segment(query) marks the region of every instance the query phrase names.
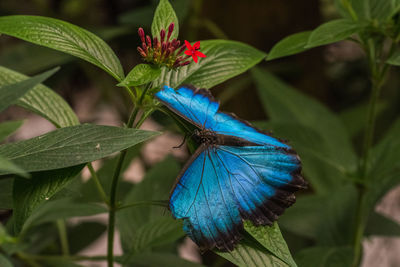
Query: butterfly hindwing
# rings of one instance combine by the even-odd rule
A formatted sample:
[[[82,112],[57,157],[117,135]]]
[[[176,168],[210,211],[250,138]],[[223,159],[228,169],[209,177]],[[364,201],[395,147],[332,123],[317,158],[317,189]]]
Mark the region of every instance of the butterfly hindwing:
[[[232,190],[225,190],[229,188],[226,179],[221,179],[220,168],[214,164],[220,164],[210,156],[210,151],[204,146],[199,148],[193,161],[185,167],[172,192],[170,198],[170,208],[174,217],[180,219],[184,219],[185,230],[194,241],[203,249],[216,247],[223,249],[232,249],[235,242],[240,236],[237,228],[241,226],[241,219]]]
[[[281,215],[284,209],[292,204],[294,199],[293,193],[302,185],[297,183],[296,176],[299,172],[300,164],[296,155],[272,146],[237,147],[223,146],[208,147],[202,144],[192,160],[184,169],[170,197],[170,208],[175,218],[184,219],[184,229],[194,241],[203,249],[210,249],[214,247],[225,250],[231,250],[240,238],[240,231],[243,227],[242,219],[248,219],[257,225],[269,225]]]

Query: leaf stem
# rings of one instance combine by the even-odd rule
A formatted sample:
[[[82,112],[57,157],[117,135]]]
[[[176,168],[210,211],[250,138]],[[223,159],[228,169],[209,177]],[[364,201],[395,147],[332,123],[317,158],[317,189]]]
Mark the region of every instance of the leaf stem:
[[[101,184],[96,172],[93,167],[92,163],[91,162],[87,164],[87,166],[91,174],[93,180],[95,184],[99,194],[103,201],[108,205],[109,205],[109,201],[108,197],[103,188],[102,184]]]
[[[59,235],[61,246],[62,255],[66,256],[70,255],[68,238],[65,221],[62,219],[58,219],[56,222],[57,227]]]
[[[151,205],[155,206],[168,207],[168,201],[164,200],[155,200],[151,201],[139,201],[122,206],[118,207],[117,211],[118,210],[120,210],[133,207],[142,206]]]

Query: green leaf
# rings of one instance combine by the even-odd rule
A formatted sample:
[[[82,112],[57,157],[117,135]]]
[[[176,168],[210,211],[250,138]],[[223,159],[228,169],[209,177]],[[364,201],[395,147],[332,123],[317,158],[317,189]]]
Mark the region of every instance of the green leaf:
[[[336,169],[343,169],[343,172],[351,172],[355,171],[357,164],[357,158],[352,146],[350,138],[343,124],[338,117],[325,106],[313,99],[300,93],[293,88],[287,85],[271,74],[265,71],[258,69],[253,69],[252,74],[255,79],[260,98],[266,112],[274,123],[294,123],[299,124],[314,131],[321,139],[325,146],[324,151],[324,155],[329,157],[328,162],[332,162]],[[329,193],[330,188],[325,188]],[[303,142],[308,140],[302,138]]]
[[[131,266],[136,266],[157,267],[161,266],[166,267],[198,267],[205,266],[200,264],[188,261],[183,259],[176,255],[169,253],[151,252],[153,253],[142,253],[129,258],[128,263],[133,264]]]
[[[245,238],[237,245],[234,250],[230,252],[226,252],[218,251],[214,250],[215,253],[223,257],[231,262],[236,265],[242,267],[272,267],[270,266],[279,267],[288,267],[289,265],[269,252],[269,251],[256,242],[250,238]]]
[[[104,224],[96,222],[83,222],[79,224],[68,229],[68,238],[70,250],[71,254],[75,254],[86,248],[96,240],[105,232],[107,228]]]
[[[99,170],[97,170],[97,175],[100,182],[105,191],[110,193],[112,180],[111,178],[114,172],[119,157],[115,156],[104,161]],[[82,184],[81,185],[78,190],[80,195],[78,201],[91,202],[102,202],[103,200],[99,194],[93,179],[89,179],[86,183]],[[129,148],[126,154],[124,162],[121,168],[121,174],[129,167],[132,160],[140,154],[140,149],[141,147],[140,144],[133,147]],[[132,184],[124,181],[120,181],[120,185],[118,188],[118,194],[119,199],[123,199],[130,191],[132,187]]]
[[[276,222],[271,226],[258,226],[260,227],[255,226],[249,221],[244,221],[244,227],[247,232],[274,255],[286,263],[290,266],[297,266],[292,257],[291,256],[289,249],[281,233],[278,225]]]
[[[103,69],[120,82],[124,77],[123,69],[118,59],[110,47],[101,39],[88,31],[77,26],[60,20],[46,17],[36,16],[26,16],[17,15],[13,16],[8,16],[0,17],[0,33],[8,35],[36,44],[51,48],[83,59]]]
[[[168,215],[167,216],[161,217],[139,227],[136,231],[135,239],[131,240],[132,244],[132,250],[134,254],[145,250],[150,248],[172,243],[185,235],[182,222],[174,219]]]
[[[392,55],[386,62],[386,63],[397,66],[400,66],[400,51],[398,51]]]
[[[390,0],[386,1],[376,0],[349,0],[354,11],[356,15],[359,20],[377,20],[383,22],[385,22],[393,16],[398,10],[398,0]],[[340,8],[345,9],[345,8],[341,2],[343,2],[338,0]]]
[[[153,21],[151,26],[151,30],[153,37],[157,36],[159,39],[160,33],[160,32],[163,28],[166,32],[168,32],[168,28],[171,23],[174,23],[174,31],[172,32],[171,39],[178,38],[179,32],[179,24],[178,19],[173,8],[169,2],[168,0],[160,0],[159,5],[158,5],[154,14]]]
[[[175,88],[183,84],[191,84],[197,87],[208,89],[212,87],[244,72],[258,63],[266,56],[266,54],[246,44],[234,41],[222,40],[208,40],[204,41],[201,41],[201,51],[208,57],[204,58],[201,58],[197,64],[193,62],[186,66],[178,68],[176,71],[170,71],[164,68],[158,80],[153,84],[156,86],[168,85],[169,86]]]
[[[73,111],[64,99],[47,87],[41,84],[39,84],[29,91],[23,97],[18,100],[16,104],[45,118],[51,122],[57,127],[62,127],[71,126],[79,124],[79,120]],[[0,87],[28,79],[28,77],[24,75],[9,69],[0,66]]]
[[[150,232],[149,236],[159,237],[164,235],[168,236],[171,234],[178,238],[181,229],[181,222],[165,219],[165,215],[166,207],[150,206],[139,206],[130,208],[126,208],[118,211],[117,216],[118,229],[120,229],[122,246],[125,252],[130,254],[135,253],[135,248],[142,248],[142,244],[148,245],[152,244],[147,244],[137,238],[146,233],[141,233],[140,229],[152,230],[147,227],[150,224],[161,224],[166,223],[167,228],[153,229],[154,233]],[[169,193],[175,180],[180,168],[176,161],[170,157],[156,165],[147,173],[142,182],[135,186],[128,194],[124,200],[124,204],[127,205],[140,201],[165,200],[169,199]]]
[[[25,222],[40,205],[52,198],[52,196],[62,189],[65,186],[81,171],[84,165],[76,166],[57,170],[33,173],[31,179],[27,179],[15,178],[13,188],[13,203],[14,209],[13,213],[14,223],[14,229],[17,234],[23,229]]]
[[[45,203],[35,210],[35,211],[24,224],[24,230],[35,225],[41,224],[47,222],[55,221],[59,219],[66,219],[74,217],[79,217],[90,216],[102,213],[106,213],[107,209],[103,206],[93,203],[81,203],[75,202],[69,198],[64,198],[43,202]]]
[[[367,225],[365,231],[365,235],[370,236],[387,236],[389,237],[400,236],[400,227],[399,223],[388,217],[384,215],[377,212],[372,212],[369,217]]]
[[[308,50],[304,47],[307,45],[309,37],[311,33],[311,31],[306,31],[304,32],[297,33],[286,37],[273,46],[273,47],[270,51],[267,57],[267,60],[272,60],[278,58],[295,54]]]
[[[328,44],[334,43],[345,39],[356,33],[361,29],[360,25],[349,19],[339,19],[333,20],[328,22],[321,25],[313,31],[309,37],[308,42],[305,48],[311,48]]]
[[[11,46],[7,46],[2,49],[0,56],[0,65],[5,66],[16,71],[21,72],[27,74],[31,74],[38,73],[56,66],[60,66],[65,64],[74,60],[75,58],[71,56],[61,52],[44,47],[25,42],[17,43]]]
[[[0,210],[3,209],[11,209],[13,208],[12,203],[12,196],[13,180],[12,178],[9,178],[5,179],[0,179]]]
[[[394,1],[390,0],[389,1],[373,0],[369,0],[365,1],[369,7],[370,18],[372,19],[376,19],[383,22],[387,21],[391,16],[394,8]]]
[[[89,162],[102,158],[112,153],[117,152],[135,145],[153,137],[160,133],[119,127],[85,124],[81,125],[61,128],[41,136],[26,140],[0,146],[0,155],[9,159],[29,172],[62,168]],[[8,172],[0,172],[0,174],[5,174]]]
[[[351,266],[353,258],[352,247],[337,247],[313,247],[305,249],[296,254],[295,258],[297,263],[298,263],[299,267],[311,267],[309,266],[318,267],[338,267]]]
[[[395,186],[400,183],[400,165],[398,160],[400,156],[400,141],[398,137],[400,134],[400,118],[395,121],[382,140],[371,150],[371,158],[369,166],[368,175],[370,182],[368,193],[369,208],[372,210],[381,197],[383,197],[387,191],[391,189]]]
[[[16,239],[8,234],[7,230],[5,228],[1,222],[0,224],[0,247],[3,247],[4,244],[16,243]],[[2,255],[1,253],[0,255]],[[2,266],[1,264],[0,266]]]
[[[302,236],[312,239],[317,244],[322,246],[341,245],[350,245],[353,237],[353,231],[355,228],[355,220],[357,197],[358,197],[356,188],[351,184],[331,191],[330,194],[304,196],[298,197],[295,205],[284,212],[279,221],[281,228],[296,234]]]
[[[366,118],[365,114],[367,114],[368,107],[368,103],[363,103],[344,110],[339,114],[350,135],[350,136],[354,137],[361,133],[364,128],[366,124]],[[387,108],[388,104],[383,101],[377,101],[375,111],[375,116],[378,116]]]
[[[24,170],[18,166],[16,165],[11,161],[1,156],[0,157],[0,173],[3,173],[16,174],[26,178],[29,178],[30,175]]]
[[[158,78],[161,74],[161,69],[153,66],[149,64],[138,64],[133,68],[122,82],[117,85],[120,86],[137,86],[145,84],[150,82]]]
[[[0,266],[5,267],[13,267],[13,265],[8,258],[4,255],[0,254]]]
[[[9,121],[0,123],[0,141],[2,141],[7,137],[17,130],[23,123],[24,121],[20,120],[22,121]]]
[[[399,171],[400,165],[398,160],[400,156],[400,141],[398,137],[400,136],[400,118],[398,118],[392,125],[382,140],[373,148],[372,153],[369,177],[376,178],[373,180],[378,183],[382,176],[391,172],[396,169]]]
[[[9,106],[13,104],[21,97],[26,94],[26,92],[45,80],[55,73],[59,68],[54,69],[50,70],[23,81],[8,85],[2,86],[0,88],[0,112]]]

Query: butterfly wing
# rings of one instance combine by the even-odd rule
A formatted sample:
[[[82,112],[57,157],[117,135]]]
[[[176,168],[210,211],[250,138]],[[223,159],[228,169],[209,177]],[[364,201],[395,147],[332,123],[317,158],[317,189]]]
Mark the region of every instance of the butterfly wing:
[[[170,208],[174,217],[184,220],[184,229],[193,240],[203,249],[210,249],[214,247],[225,250],[232,250],[234,246],[241,237],[240,231],[243,227],[242,219],[249,219],[258,225],[269,225],[281,215],[286,207],[290,206],[295,201],[294,192],[303,187],[304,182],[300,175],[300,163],[297,155],[288,150],[272,146],[255,146],[241,147],[219,146],[207,146],[202,144],[183,170],[171,194],[170,201]]]
[[[238,137],[257,144],[264,145],[273,145],[281,147],[289,148],[289,146],[278,140],[255,128],[245,121],[241,120],[234,115],[221,112],[218,112],[219,104],[213,97],[207,89],[198,89],[188,86],[184,86],[180,87],[176,90],[165,85],[163,89],[155,94],[156,98],[166,105],[170,109],[198,127],[214,131],[218,134],[227,135]]]
[[[206,121],[213,117],[217,111],[219,107],[219,103],[214,100],[210,93],[206,90],[199,90],[195,88],[188,86],[183,86],[175,90],[172,87],[164,86],[162,90],[161,90],[155,94],[156,98],[164,104],[170,109],[185,119],[194,124],[198,127],[202,128]]]

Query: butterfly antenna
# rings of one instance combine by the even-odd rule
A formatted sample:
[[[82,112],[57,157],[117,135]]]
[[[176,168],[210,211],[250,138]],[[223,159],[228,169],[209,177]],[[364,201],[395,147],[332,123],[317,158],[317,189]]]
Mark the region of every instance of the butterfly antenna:
[[[177,146],[172,147],[175,149],[180,148],[181,148],[185,142],[187,137],[187,134],[186,133],[182,142],[180,142],[182,143]]]

